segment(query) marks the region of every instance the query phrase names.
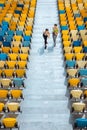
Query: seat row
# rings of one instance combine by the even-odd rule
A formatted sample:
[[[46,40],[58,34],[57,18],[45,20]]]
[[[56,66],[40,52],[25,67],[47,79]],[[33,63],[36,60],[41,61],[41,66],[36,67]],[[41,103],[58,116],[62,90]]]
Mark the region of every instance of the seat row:
[[[1,53],[8,53],[6,54],[11,53],[28,53],[29,55],[29,49],[30,51],[29,47],[20,47],[17,46],[13,47],[9,48],[11,47],[1,47],[0,52]]]
[[[8,60],[15,61],[19,60],[20,62],[20,60],[23,61],[28,61],[29,59],[29,55],[26,53],[18,53],[20,54],[14,53],[7,53],[9,54],[4,53],[0,53],[0,61],[6,61],[6,60],[10,61]]]
[[[0,0],[0,76],[1,74],[0,79],[0,129],[11,129],[15,128],[19,129],[20,127],[19,128],[20,125],[17,119],[17,117],[22,110],[20,109],[21,107],[21,99],[24,99],[23,92],[24,86],[25,88],[24,80],[26,77],[27,66],[29,58],[30,50],[30,46],[32,38],[33,27],[34,21],[35,12],[36,4],[36,0],[11,0]]]
[[[86,61],[87,59],[86,55],[87,51],[86,52],[87,46],[87,13],[86,9],[87,9],[86,3],[87,1],[83,0],[59,0],[58,3],[59,14],[60,22],[60,26],[62,42],[63,52],[64,56],[64,60],[66,75],[67,86],[67,90],[69,93],[69,101],[70,105],[69,105],[71,117],[72,117],[72,121],[73,130],[81,129],[87,129],[87,102],[86,104],[87,98],[87,68],[86,70],[87,65]]]
[[[0,61],[0,69],[27,69],[27,61]]]

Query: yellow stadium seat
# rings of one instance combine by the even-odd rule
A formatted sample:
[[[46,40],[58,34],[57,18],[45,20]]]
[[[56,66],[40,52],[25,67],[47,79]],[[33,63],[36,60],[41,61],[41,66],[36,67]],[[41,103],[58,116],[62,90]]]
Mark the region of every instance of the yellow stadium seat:
[[[74,53],[81,53],[82,49],[82,46],[78,47],[74,47],[73,49]]]
[[[65,60],[72,60],[74,57],[74,53],[65,53],[64,56],[65,56]]]
[[[77,21],[77,25],[83,25],[85,23],[82,21]]]
[[[8,55],[10,60],[12,60],[16,61],[18,58],[18,54],[14,53]]]
[[[17,46],[15,46],[11,48],[12,53],[19,53],[20,52],[20,48]],[[15,43],[14,42],[14,44],[15,44]]]
[[[17,24],[20,26],[24,26],[25,24],[25,22],[23,21],[21,21]]]
[[[83,45],[86,46],[87,46],[87,41],[83,41]]]
[[[69,33],[69,31],[67,30],[63,30],[61,31],[62,35],[68,35]]]
[[[24,69],[16,69],[15,71],[16,77],[21,77],[19,78],[26,77],[26,70]]]
[[[22,40],[22,36],[18,35],[20,36],[16,35],[14,37],[15,42],[16,41],[21,41]]]
[[[10,78],[14,76],[14,70],[12,69],[4,69],[3,72],[3,77],[9,77]]]
[[[2,47],[2,52],[5,53],[9,53],[10,51],[10,47]]]
[[[0,113],[4,111],[5,111],[5,107],[4,103],[1,103],[0,101]]]
[[[10,93],[12,99],[21,99],[19,98],[23,99],[23,95],[22,90],[18,90],[20,89],[16,90],[18,89],[14,90],[11,90]]]
[[[28,54],[26,53],[22,53],[20,54],[19,55],[19,59],[22,60],[26,61],[27,60],[28,62]]]
[[[6,68],[13,69],[16,67],[16,61],[6,61]]]
[[[18,128],[17,119],[12,117],[7,117],[3,118],[1,122],[2,122],[2,125],[6,128],[10,128],[10,129],[14,128]]]
[[[4,70],[0,69],[0,77],[3,77],[3,71]]]
[[[67,21],[61,21],[61,25],[63,26],[67,25]]]
[[[25,36],[26,35],[30,36],[32,33],[33,32],[29,30],[25,30],[24,34],[25,32]]]
[[[71,41],[63,41],[63,47],[67,47],[71,46]]]
[[[78,60],[83,60],[85,55],[84,53],[76,53],[75,55],[75,59]]]
[[[69,86],[72,87],[78,87],[79,83],[80,83],[80,79],[78,78],[70,78],[68,81],[68,88]]]
[[[84,98],[87,98],[87,90],[83,90],[85,91],[83,92]]]
[[[62,35],[62,40],[65,41],[69,41],[70,37],[69,35],[64,35],[66,34]]]
[[[27,61],[19,61],[17,62],[17,66],[19,69],[23,69],[27,68]]]
[[[8,99],[8,90],[0,90],[0,99]]]

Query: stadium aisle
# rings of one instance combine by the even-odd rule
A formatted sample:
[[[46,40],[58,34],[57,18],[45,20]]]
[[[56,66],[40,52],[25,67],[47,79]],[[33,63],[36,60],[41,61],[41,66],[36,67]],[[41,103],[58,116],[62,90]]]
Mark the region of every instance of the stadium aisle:
[[[27,78],[25,82],[26,89],[24,89],[24,100],[21,104],[22,108],[22,114],[19,115],[20,126],[20,130],[72,130],[72,127],[70,123],[70,115],[68,105],[68,98],[66,93],[65,77],[64,72],[65,72],[63,64],[63,58],[61,44],[60,32],[58,35],[57,41],[57,45],[55,48],[53,47],[52,34],[51,35],[48,41],[48,45],[47,50],[44,50],[44,47],[42,34],[45,28],[48,28],[51,33],[52,33],[52,28],[55,23],[59,24],[58,21],[58,16],[57,5],[56,0],[48,0],[50,1],[44,0],[37,0],[36,12],[34,26],[32,39],[30,57],[29,56],[30,62],[28,63]]]

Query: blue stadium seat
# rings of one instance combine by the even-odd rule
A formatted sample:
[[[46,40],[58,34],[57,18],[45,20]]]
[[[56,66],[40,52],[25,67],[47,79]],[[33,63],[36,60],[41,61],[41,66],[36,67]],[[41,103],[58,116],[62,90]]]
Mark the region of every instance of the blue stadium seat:
[[[13,37],[12,35],[6,35],[4,38],[5,41],[7,42],[11,42]]]
[[[2,25],[10,26],[8,25],[10,24],[6,21],[2,21]]]
[[[87,86],[87,78],[81,78],[81,86],[85,86],[83,87]]]
[[[15,10],[16,15],[17,14],[21,14],[22,11],[18,10]]]
[[[23,41],[22,44],[23,47],[30,47],[30,41]]]
[[[83,48],[83,52],[86,53],[87,53],[87,46]]]
[[[0,36],[0,41],[3,41],[3,36]]]
[[[61,26],[61,30],[68,30],[68,26],[67,25],[65,26]]]
[[[20,78],[14,78],[13,81],[13,85],[17,87],[19,87],[23,86],[24,88],[24,79]]]
[[[78,72],[78,76],[87,76],[87,69],[79,69]]]
[[[87,21],[87,17],[84,17],[84,22],[86,22]]]
[[[11,42],[5,41],[3,43],[4,48],[5,47],[11,47]]]
[[[23,9],[24,5],[25,4],[17,4],[17,7],[22,7]]]
[[[80,16],[79,12],[78,14],[74,14],[75,19],[76,17],[80,17]]]
[[[16,35],[21,35],[22,36],[23,35],[23,31],[17,30],[16,33]]]
[[[6,4],[0,3],[0,7],[4,7],[5,5]]]
[[[87,128],[87,118],[77,118],[75,121],[75,128]]]
[[[8,26],[6,25],[2,25],[1,27],[3,31],[7,31],[8,30]]]
[[[59,10],[59,14],[64,14],[65,12],[65,10]]]
[[[72,45],[75,46],[81,46],[81,41],[77,40],[78,41],[73,41]]]
[[[3,36],[5,35],[5,31],[3,30],[1,31],[0,29],[0,36],[4,37]]]
[[[8,55],[5,53],[0,53],[0,60],[3,60],[4,61],[8,59]]]
[[[77,27],[78,29],[78,31],[86,29],[85,28],[85,26],[83,25],[81,25]]]
[[[30,41],[31,40],[31,36],[24,36],[23,39],[24,37],[24,41]]]
[[[66,64],[66,68],[74,68],[76,64],[76,61],[72,60],[74,61],[70,60],[67,60],[65,64]]]
[[[14,35],[14,31],[10,30],[9,30],[6,32],[8,35],[12,35],[13,36]]]

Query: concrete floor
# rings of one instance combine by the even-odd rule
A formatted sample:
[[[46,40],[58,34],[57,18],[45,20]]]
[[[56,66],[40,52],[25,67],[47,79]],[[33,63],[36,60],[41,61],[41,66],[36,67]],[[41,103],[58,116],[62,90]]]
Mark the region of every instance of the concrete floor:
[[[53,45],[52,34],[48,40],[48,45],[47,50],[44,50],[44,43],[43,39],[42,34],[45,28],[48,28],[51,33],[52,33],[52,28],[55,23],[57,23],[59,28],[58,12],[57,7],[56,0],[48,0],[50,1],[44,0],[37,0],[36,12],[34,26],[32,39],[30,57],[29,55],[30,62],[28,63],[27,78],[25,81],[26,90],[25,88],[23,92],[24,94],[24,102],[23,100],[21,104],[22,110],[22,114],[18,115],[18,119],[20,123],[20,130],[72,130],[72,126],[70,123],[70,114],[68,106],[67,88],[65,83],[66,79],[64,73],[65,72],[63,64],[63,57],[61,45],[61,41],[60,32],[58,35],[57,41],[57,45],[54,49]]]

